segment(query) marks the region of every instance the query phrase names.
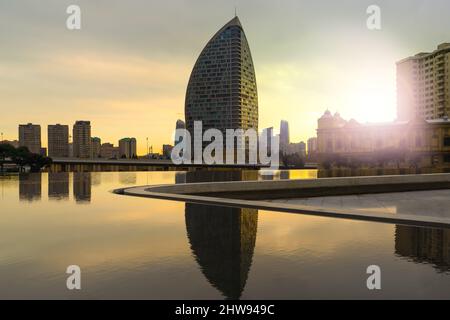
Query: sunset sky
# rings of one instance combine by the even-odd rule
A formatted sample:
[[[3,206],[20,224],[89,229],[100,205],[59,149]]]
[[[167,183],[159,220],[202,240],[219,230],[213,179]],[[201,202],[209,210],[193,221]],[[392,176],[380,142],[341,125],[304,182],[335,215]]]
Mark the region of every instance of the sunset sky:
[[[125,1],[103,0],[68,1],[64,0],[0,0],[0,129],[6,139],[17,139],[17,124],[32,122],[42,125],[42,145],[47,146],[47,125],[57,123],[72,125],[77,120],[91,120],[92,135],[115,144],[121,137],[137,137],[139,154],[145,153],[147,136],[155,151],[160,151],[162,143],[171,143],[176,120],[184,117],[184,96],[189,76],[196,59],[212,35],[234,16],[235,5],[249,42],[256,71],[259,99],[259,127],[279,126],[281,118],[289,121],[292,141],[297,142],[315,135],[317,119],[328,107],[332,112],[339,111],[344,118],[354,118],[362,122],[394,120],[396,112],[395,62],[418,52],[434,50],[439,43],[450,42],[450,2],[446,0],[344,0],[340,1],[270,0],[172,0],[168,1],[134,0]],[[66,8],[71,4],[80,5],[82,12],[82,30],[71,31],[66,28]],[[381,6],[382,29],[377,32],[366,29],[367,7],[373,4]]]

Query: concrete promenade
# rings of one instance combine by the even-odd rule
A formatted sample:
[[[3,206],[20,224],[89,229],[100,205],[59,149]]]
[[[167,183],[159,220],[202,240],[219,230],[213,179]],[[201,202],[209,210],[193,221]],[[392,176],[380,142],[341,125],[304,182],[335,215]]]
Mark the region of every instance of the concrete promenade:
[[[256,181],[203,183],[135,187],[117,190],[115,192],[126,195],[185,201],[213,205],[254,208],[264,210],[278,211],[331,217],[423,226],[450,227],[450,174],[430,174],[423,175],[330,178],[305,180]]]

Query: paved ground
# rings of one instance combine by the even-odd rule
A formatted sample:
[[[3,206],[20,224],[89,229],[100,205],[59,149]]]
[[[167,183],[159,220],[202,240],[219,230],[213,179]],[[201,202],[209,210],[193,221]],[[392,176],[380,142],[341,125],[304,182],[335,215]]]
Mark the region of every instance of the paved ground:
[[[290,199],[268,200],[267,201],[278,203],[295,204],[311,206],[318,206],[326,208],[349,209],[356,209],[371,212],[377,212],[397,214],[406,214],[450,218],[450,189],[444,190],[420,191],[391,193],[358,195],[318,197],[297,199]]]
[[[417,226],[450,227],[450,189],[440,190],[358,195],[282,199],[276,200],[248,200],[229,198],[214,197],[202,195],[180,193],[178,189],[173,192],[175,188],[189,186],[180,184],[171,186],[147,186],[133,187],[115,190],[119,194],[133,196],[184,201],[209,205],[240,207],[281,212],[287,212],[341,218],[382,222],[386,223],[405,224]],[[206,188],[212,184],[195,184],[198,188],[202,186]],[[191,189],[194,184],[190,184]]]

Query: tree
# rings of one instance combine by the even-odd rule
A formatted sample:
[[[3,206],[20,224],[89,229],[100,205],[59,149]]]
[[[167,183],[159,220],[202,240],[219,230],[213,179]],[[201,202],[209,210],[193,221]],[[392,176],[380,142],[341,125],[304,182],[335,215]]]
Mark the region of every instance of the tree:
[[[303,168],[305,163],[304,159],[300,154],[296,153],[294,154],[287,155],[285,154],[281,154],[281,160],[284,166],[289,167]]]
[[[4,159],[8,157],[17,165],[21,168],[21,172],[24,166],[29,165],[30,167],[30,171],[34,172],[38,172],[44,167],[52,163],[52,159],[38,154],[31,153],[27,147],[18,147],[17,149],[12,146],[10,147],[4,147],[0,148],[0,158]],[[3,167],[3,160],[2,165]]]
[[[6,159],[6,158],[10,158],[14,154],[15,150],[14,146],[11,145],[6,143],[2,143],[1,145],[0,143],[0,171],[3,171],[4,163]]]
[[[28,164],[29,160],[30,152],[27,147],[25,147],[21,146],[23,147],[18,147],[14,152],[12,156],[12,158],[13,162],[19,166],[22,172],[22,168],[26,165]]]
[[[52,163],[52,159],[38,154],[31,153],[28,158],[28,163],[30,167],[31,172],[39,172],[42,168],[47,166],[51,164]]]

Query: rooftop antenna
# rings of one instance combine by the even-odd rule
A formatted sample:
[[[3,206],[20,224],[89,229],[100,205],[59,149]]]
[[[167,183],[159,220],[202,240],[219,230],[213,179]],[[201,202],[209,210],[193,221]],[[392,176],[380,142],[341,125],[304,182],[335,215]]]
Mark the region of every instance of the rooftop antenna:
[[[237,7],[235,5],[235,17],[237,17]]]

